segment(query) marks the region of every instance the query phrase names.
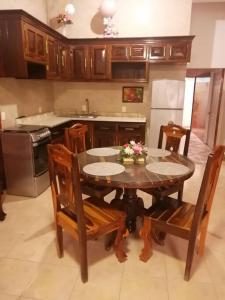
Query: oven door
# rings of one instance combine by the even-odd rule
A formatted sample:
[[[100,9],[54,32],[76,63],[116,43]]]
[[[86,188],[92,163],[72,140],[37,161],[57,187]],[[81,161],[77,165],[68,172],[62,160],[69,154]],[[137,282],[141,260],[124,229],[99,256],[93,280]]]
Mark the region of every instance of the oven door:
[[[49,137],[40,141],[33,143],[33,154],[34,172],[34,176],[36,177],[41,175],[47,171],[48,169],[48,158],[47,145],[51,142],[51,138]]]

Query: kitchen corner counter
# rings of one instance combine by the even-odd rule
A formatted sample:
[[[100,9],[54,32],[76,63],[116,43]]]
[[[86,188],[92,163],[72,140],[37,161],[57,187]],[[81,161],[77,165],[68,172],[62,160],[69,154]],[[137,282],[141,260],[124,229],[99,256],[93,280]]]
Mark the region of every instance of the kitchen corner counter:
[[[125,122],[130,123],[128,122],[141,123],[146,123],[146,118],[144,117],[127,117],[105,116],[98,116],[94,118],[86,117],[78,117],[74,116],[66,117],[57,116],[51,113],[46,113],[46,114],[31,116],[17,119],[17,124],[31,125],[35,125],[44,126],[52,128],[65,123],[69,121],[83,121],[96,122],[100,121],[105,122]]]

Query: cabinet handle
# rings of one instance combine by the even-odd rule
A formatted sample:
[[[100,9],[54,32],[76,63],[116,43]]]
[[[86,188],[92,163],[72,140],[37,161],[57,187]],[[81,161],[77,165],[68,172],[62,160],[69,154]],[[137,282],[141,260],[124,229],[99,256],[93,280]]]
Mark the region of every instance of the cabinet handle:
[[[46,65],[46,70],[49,71],[49,65]]]
[[[63,68],[65,64],[64,61],[64,55],[62,53],[62,64]]]
[[[48,42],[46,38],[46,54],[48,54]]]
[[[93,66],[92,61],[92,57],[90,60],[90,65],[92,71]]]
[[[87,65],[87,61],[85,57],[84,62],[84,66],[86,71]]]
[[[59,57],[57,53],[56,56],[56,62],[58,66],[59,61]]]

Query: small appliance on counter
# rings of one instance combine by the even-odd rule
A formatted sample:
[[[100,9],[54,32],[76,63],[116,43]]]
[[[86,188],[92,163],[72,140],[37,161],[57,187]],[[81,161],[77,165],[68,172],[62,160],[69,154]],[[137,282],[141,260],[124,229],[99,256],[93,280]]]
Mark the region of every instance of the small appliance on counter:
[[[7,193],[15,195],[36,197],[44,191],[49,186],[48,163],[47,144],[51,142],[51,134],[48,128],[41,126],[17,125],[17,126],[5,129],[2,134],[2,146],[6,183]]]

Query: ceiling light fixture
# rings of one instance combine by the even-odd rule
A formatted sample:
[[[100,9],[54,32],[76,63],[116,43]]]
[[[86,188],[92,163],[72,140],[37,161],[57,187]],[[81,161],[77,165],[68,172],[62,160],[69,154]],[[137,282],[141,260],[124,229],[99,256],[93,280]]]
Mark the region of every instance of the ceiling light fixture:
[[[112,19],[117,10],[117,4],[115,0],[103,0],[99,9],[103,17],[104,33],[104,37],[114,37],[118,35],[118,32],[113,29],[114,25],[112,22]]]

